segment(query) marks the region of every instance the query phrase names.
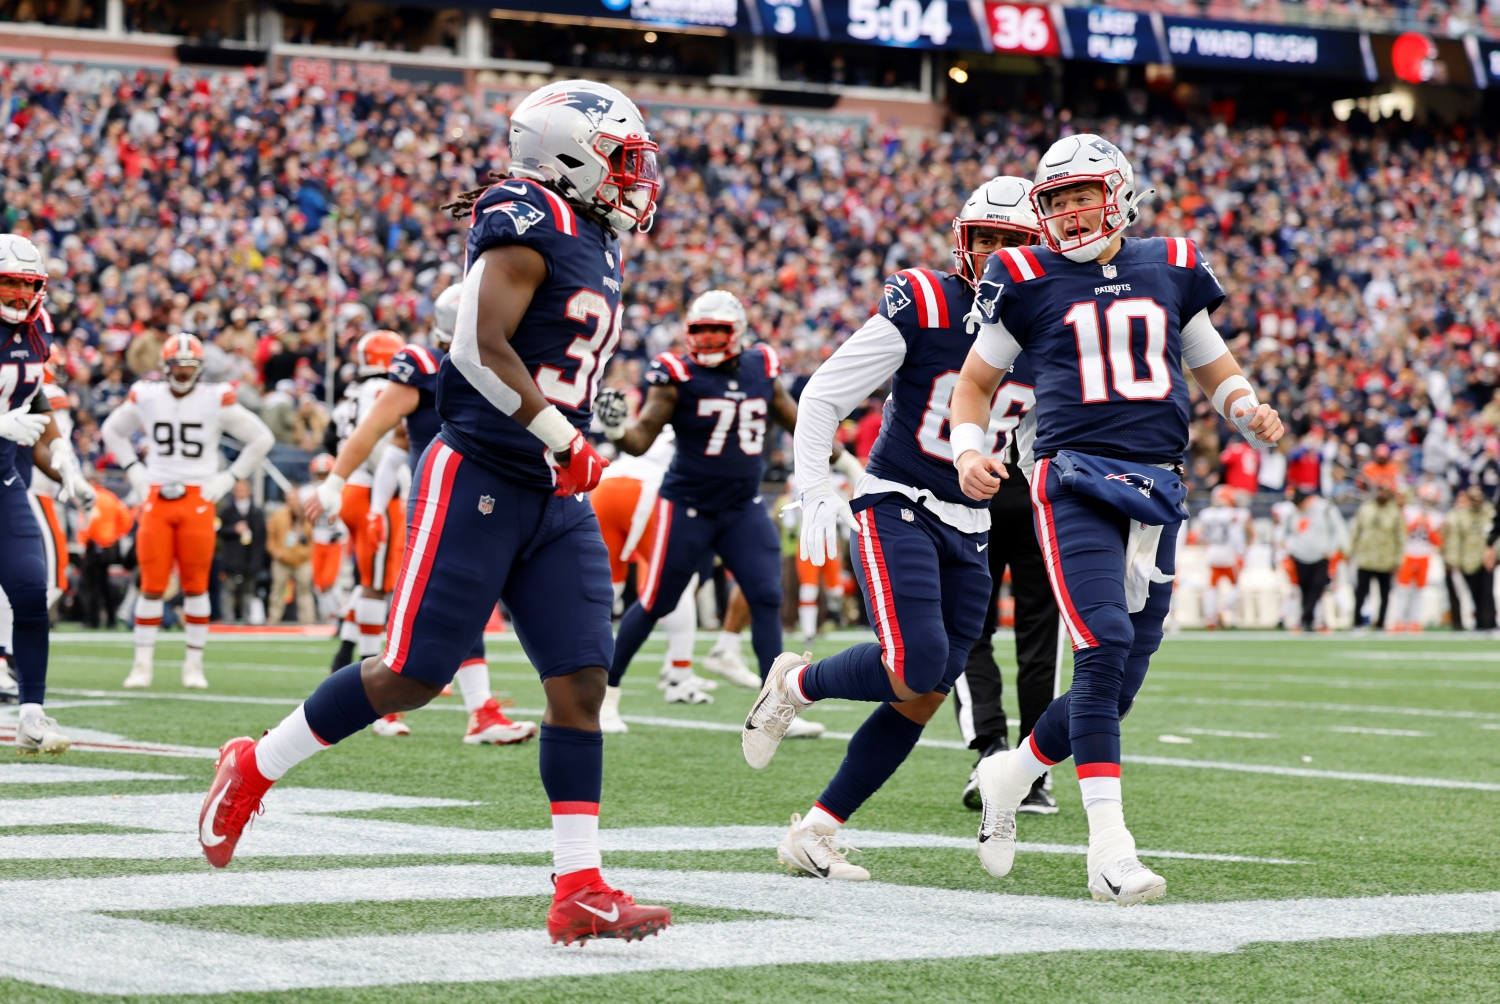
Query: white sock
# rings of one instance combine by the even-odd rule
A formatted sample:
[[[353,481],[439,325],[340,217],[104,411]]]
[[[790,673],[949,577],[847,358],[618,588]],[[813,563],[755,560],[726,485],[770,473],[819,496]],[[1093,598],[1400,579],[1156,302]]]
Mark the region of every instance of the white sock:
[[[810,638],[816,636],[818,620],[818,608],[815,602],[811,603],[799,603],[798,612],[799,626],[804,636]]]
[[[154,653],[154,648],[163,615],[164,604],[161,599],[152,600],[141,596],[136,600],[135,613],[134,639],[137,660],[150,662]]]
[[[189,650],[196,649],[201,651],[205,648],[211,607],[208,595],[204,593],[184,598],[183,608],[186,646]]]
[[[674,663],[691,663],[696,631],[696,585],[697,579],[696,574],[690,581],[674,610],[661,620],[661,625],[667,633],[667,658]]]
[[[726,652],[730,651],[737,652],[742,652],[741,645],[741,634],[736,632],[721,631],[713,647],[717,651]]]
[[[686,681],[692,677],[692,661],[673,661],[666,667],[668,684],[678,684]]]
[[[32,722],[44,717],[43,709],[41,704],[33,703],[19,704],[18,713],[19,719],[23,722]]]
[[[384,648],[384,632],[386,617],[386,599],[361,596],[354,603],[355,620],[358,626],[357,652],[362,658],[381,654]]]
[[[0,648],[9,652],[13,644],[14,611],[4,591],[0,589]]]
[[[601,867],[602,861],[598,835],[598,813],[552,814],[554,837],[554,870],[559,876],[588,869],[597,869]]]
[[[802,677],[810,664],[789,670],[786,675],[787,688],[794,704],[801,708],[809,707],[815,702],[806,698],[802,689],[801,683]]]
[[[828,827],[836,830],[843,825],[843,821],[829,812],[820,805],[816,804],[803,816],[803,827],[818,825]]]
[[[359,625],[353,619],[351,610],[343,616],[340,623],[339,634],[340,640],[358,643],[360,639]]]
[[[1124,823],[1122,805],[1116,802],[1099,804],[1088,810],[1090,833],[1087,867],[1089,876],[1096,875],[1105,868],[1125,858],[1137,856],[1135,841]]]
[[[327,747],[312,731],[307,722],[303,705],[299,705],[292,713],[260,739],[256,746],[256,763],[260,772],[266,779],[274,781],[279,779],[292,767]]]
[[[1113,804],[1117,806],[1122,805],[1122,796],[1121,781],[1119,777],[1097,776],[1079,778],[1080,790],[1084,807],[1090,813],[1095,807]]]
[[[483,706],[492,696],[488,665],[484,660],[477,660],[461,665],[454,677],[454,682],[458,685],[466,710],[471,713]]]
[[[1036,778],[1049,769],[1031,753],[1029,741],[1018,749],[992,755],[981,762],[994,761],[999,770],[999,781],[996,790],[1000,806],[1014,809],[1029,793]]]
[[[1031,735],[1028,735],[1019,745],[1017,761],[1033,779],[1046,773],[1054,766],[1041,759],[1037,756]]]

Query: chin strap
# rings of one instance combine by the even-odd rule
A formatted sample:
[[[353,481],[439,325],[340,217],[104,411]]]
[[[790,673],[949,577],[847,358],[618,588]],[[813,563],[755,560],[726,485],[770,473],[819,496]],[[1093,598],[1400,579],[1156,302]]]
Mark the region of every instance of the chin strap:
[[[1126,225],[1134,223],[1139,217],[1138,206],[1148,197],[1156,194],[1155,188],[1149,188],[1141,192],[1131,199],[1127,206],[1125,211]]]

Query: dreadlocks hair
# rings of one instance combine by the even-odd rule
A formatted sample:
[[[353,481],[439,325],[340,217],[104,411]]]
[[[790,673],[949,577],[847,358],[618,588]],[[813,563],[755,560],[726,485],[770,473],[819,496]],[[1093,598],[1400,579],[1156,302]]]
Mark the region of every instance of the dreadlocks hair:
[[[491,186],[487,185],[463,192],[452,202],[438,206],[439,211],[448,211],[453,219],[460,219],[472,213],[474,205],[478,200]],[[494,182],[504,180],[506,176],[492,170],[487,177]]]

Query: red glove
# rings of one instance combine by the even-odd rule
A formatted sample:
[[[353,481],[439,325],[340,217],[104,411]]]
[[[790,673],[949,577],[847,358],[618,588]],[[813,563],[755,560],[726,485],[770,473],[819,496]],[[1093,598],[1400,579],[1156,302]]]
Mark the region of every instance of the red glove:
[[[558,496],[569,496],[591,491],[599,485],[604,468],[609,465],[593,448],[580,431],[569,444],[569,460],[566,466],[560,464],[556,469],[556,489],[554,494]]]

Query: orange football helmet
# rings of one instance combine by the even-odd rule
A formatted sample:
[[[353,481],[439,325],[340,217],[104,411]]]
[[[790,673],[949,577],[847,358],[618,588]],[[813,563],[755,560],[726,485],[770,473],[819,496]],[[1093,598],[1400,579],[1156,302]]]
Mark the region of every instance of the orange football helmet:
[[[387,371],[391,360],[406,346],[406,340],[400,335],[393,331],[383,329],[370,332],[362,336],[356,344],[354,358],[357,368],[357,374],[362,377],[384,375]]]
[[[204,362],[204,349],[201,341],[191,333],[180,332],[169,337],[163,346],[160,355],[160,364],[167,377],[167,381],[174,391],[181,394],[191,390],[201,373]],[[186,381],[180,380],[173,372],[173,368],[191,368],[192,374]]]

